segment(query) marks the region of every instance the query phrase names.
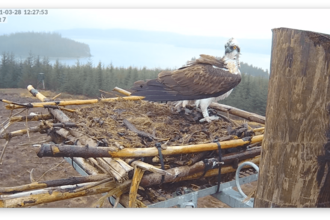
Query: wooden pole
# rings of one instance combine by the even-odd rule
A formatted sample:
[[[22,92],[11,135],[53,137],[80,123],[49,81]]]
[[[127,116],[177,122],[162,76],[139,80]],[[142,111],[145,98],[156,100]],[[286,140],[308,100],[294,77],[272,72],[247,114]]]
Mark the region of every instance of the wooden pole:
[[[330,36],[313,32],[283,28],[273,29],[271,66],[266,115],[267,120],[265,130],[265,136],[262,147],[259,178],[254,207],[330,207],[330,169],[329,165],[330,141]]]
[[[156,156],[159,154],[156,147],[144,148],[126,148],[118,151],[118,149],[114,147],[102,147],[100,148],[84,146],[86,147],[78,147],[74,145],[45,144],[40,145],[33,145],[37,148],[37,153],[38,157],[81,157],[85,158],[94,157],[116,157],[120,158],[143,157],[147,157]],[[163,155],[172,155],[186,153],[195,153],[200,152],[218,150],[218,146],[217,143],[211,143],[207,144],[190,145],[180,146],[170,146],[166,149],[161,151]],[[259,135],[253,137],[227,141],[219,142],[221,146],[221,149],[226,149],[259,142],[263,141],[263,135]]]
[[[0,187],[0,195],[3,194],[10,194],[15,193],[32,190],[40,189],[49,187],[53,187],[65,185],[70,185],[83,183],[90,182],[99,181],[109,177],[109,176],[105,174],[101,174],[99,175],[92,175],[86,176],[80,177],[82,176],[76,177],[71,177],[64,179],[53,180],[38,182],[34,182],[29,184],[18,186],[4,187]]]
[[[60,106],[75,105],[79,105],[94,104],[99,102],[99,100],[97,99],[83,100],[79,100],[59,101],[49,101],[45,102],[27,103],[22,103],[20,106],[17,102],[17,104],[11,103],[8,100],[0,99],[1,102],[10,103],[4,107],[11,110],[13,109],[26,108],[28,104],[29,106],[27,107],[32,108],[43,108],[46,106]],[[111,102],[123,100],[128,100],[132,101],[141,100],[145,97],[139,96],[126,96],[128,97],[108,98],[100,99],[100,102]]]
[[[234,115],[244,118],[250,121],[253,121],[258,123],[265,124],[265,117],[257,114],[248,112],[231,106],[226,105],[213,102],[214,103],[211,103],[209,107],[219,110],[223,112],[227,112]]]

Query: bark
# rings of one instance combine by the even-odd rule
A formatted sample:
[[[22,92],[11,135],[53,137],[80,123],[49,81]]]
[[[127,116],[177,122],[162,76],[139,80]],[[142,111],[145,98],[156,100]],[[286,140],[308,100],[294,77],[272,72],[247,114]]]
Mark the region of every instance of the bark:
[[[81,147],[74,145],[60,145],[46,144],[42,144],[42,146],[37,154],[37,156],[41,158],[44,157],[48,156],[53,157],[79,157],[86,158],[93,157],[91,158],[98,157],[103,157],[107,156],[110,157],[110,155],[109,151],[117,151],[117,148],[113,147],[89,147],[87,144],[85,147]]]
[[[273,29],[270,79],[266,115],[267,121],[265,129],[265,138],[262,145],[260,172],[254,207],[330,207],[329,149],[330,143],[330,71],[329,67],[330,61],[330,36],[312,32],[283,28]]]
[[[207,156],[208,152],[203,152],[199,153],[192,158],[187,162],[186,161],[186,165],[190,165],[189,166],[197,162],[198,161],[200,161],[203,157]]]
[[[258,114],[248,112],[237,108],[222,104],[216,103],[212,102],[209,107],[225,112],[229,112],[230,114],[238,116],[242,118],[244,118],[250,121],[253,121],[258,123],[265,124],[265,118],[264,116],[256,115]]]

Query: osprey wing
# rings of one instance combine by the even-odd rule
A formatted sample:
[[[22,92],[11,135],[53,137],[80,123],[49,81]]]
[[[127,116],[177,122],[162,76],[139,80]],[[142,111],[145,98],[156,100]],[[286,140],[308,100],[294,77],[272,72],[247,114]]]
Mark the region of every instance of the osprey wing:
[[[144,96],[145,100],[154,101],[167,101],[190,100],[200,99],[219,96],[230,90],[239,84],[241,80],[241,76],[238,74],[232,74],[228,71],[219,68],[215,68],[210,64],[195,64],[173,71],[164,71],[158,74],[158,79],[150,80],[144,83],[139,81],[134,84],[132,95]]]

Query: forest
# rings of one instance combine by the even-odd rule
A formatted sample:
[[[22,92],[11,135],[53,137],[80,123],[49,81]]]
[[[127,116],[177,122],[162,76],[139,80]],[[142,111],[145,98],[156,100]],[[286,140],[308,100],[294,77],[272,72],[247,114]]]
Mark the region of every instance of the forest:
[[[158,73],[165,69],[149,69],[145,67],[139,68],[131,66],[127,68],[121,67],[116,67],[111,64],[104,64],[100,62],[96,66],[91,63],[80,64],[78,59],[76,64],[72,66],[64,65],[57,60],[52,66],[47,57],[35,56],[31,54],[24,60],[19,60],[11,53],[4,53],[1,55],[0,68],[0,88],[26,88],[26,86],[31,84],[36,88],[42,88],[42,77],[44,77],[45,85],[46,89],[58,92],[65,92],[78,95],[85,95],[89,97],[99,97],[100,93],[99,89],[106,91],[111,91],[115,86],[129,90],[135,81],[143,79],[152,79],[157,77]],[[242,81],[233,91],[229,97],[221,102],[221,103],[233,106],[247,111],[256,113],[261,115],[265,115],[267,98],[268,84],[268,73],[259,68],[254,67],[245,63],[241,63]]]
[[[55,57],[87,57],[91,56],[89,47],[87,44],[78,42],[67,38],[63,38],[60,34],[56,33],[48,33],[44,32],[40,33],[36,32],[26,32],[22,33],[15,33],[7,35],[0,35],[0,53],[13,53],[17,56],[26,57],[30,54],[39,54],[40,56]]]

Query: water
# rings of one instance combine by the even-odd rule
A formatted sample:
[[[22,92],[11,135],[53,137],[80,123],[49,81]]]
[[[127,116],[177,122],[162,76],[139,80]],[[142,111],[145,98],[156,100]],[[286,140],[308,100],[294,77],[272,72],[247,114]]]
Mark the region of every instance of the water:
[[[97,66],[100,61],[105,67],[111,64],[116,67],[124,67],[126,68],[130,66],[141,68],[146,67],[151,69],[156,68],[161,68],[163,69],[168,68],[173,69],[178,68],[186,64],[187,61],[194,57],[198,58],[200,54],[206,54],[219,57],[224,56],[224,50],[204,48],[194,48],[180,47],[168,44],[151,43],[141,42],[135,42],[116,40],[77,39],[73,39],[79,42],[84,42],[90,46],[92,57],[68,58],[58,58],[61,63],[68,65],[76,65],[77,60],[79,60],[80,64],[85,64],[91,62],[93,66]],[[243,53],[240,59],[241,62],[245,62],[264,69],[269,69],[270,55],[247,53]],[[51,58],[50,61],[53,65],[57,58]]]

